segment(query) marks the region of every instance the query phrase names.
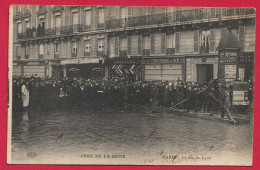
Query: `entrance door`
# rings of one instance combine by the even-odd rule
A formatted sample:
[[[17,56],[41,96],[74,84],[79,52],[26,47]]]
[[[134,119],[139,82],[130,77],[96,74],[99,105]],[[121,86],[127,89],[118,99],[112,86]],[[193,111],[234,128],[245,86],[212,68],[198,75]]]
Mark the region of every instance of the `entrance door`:
[[[213,80],[213,64],[198,64],[197,67],[197,82],[199,83],[203,83],[208,82],[212,80]]]

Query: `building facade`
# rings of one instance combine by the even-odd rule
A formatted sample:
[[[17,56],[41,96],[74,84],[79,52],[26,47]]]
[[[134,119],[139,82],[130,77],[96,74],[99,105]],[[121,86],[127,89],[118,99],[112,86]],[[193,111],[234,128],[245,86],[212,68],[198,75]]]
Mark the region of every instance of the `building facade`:
[[[172,80],[182,79],[186,81],[207,82],[218,77],[219,52],[217,48],[221,39],[225,36],[228,31],[235,35],[239,48],[239,53],[237,57],[240,62],[238,70],[240,80],[253,78],[254,70],[255,30],[255,10],[250,8],[208,8],[152,7],[105,6],[14,6],[13,59],[13,75],[26,75],[37,74],[41,77],[52,76],[58,77],[73,76],[73,69],[78,69],[77,75],[88,78],[103,77],[124,77],[133,81]]]

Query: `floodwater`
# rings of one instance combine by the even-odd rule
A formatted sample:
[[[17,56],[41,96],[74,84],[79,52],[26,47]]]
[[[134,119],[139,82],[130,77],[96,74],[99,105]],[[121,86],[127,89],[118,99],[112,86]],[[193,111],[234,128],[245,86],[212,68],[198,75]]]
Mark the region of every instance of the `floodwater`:
[[[252,124],[237,125],[233,125],[225,123],[182,116],[176,114],[163,111],[160,113],[146,113],[139,110],[126,112],[120,111],[101,112],[85,111],[73,111],[58,110],[46,112],[23,112],[13,113],[12,126],[12,145],[11,149],[12,157],[11,162],[15,164],[116,164],[157,165],[250,165],[252,160]]]

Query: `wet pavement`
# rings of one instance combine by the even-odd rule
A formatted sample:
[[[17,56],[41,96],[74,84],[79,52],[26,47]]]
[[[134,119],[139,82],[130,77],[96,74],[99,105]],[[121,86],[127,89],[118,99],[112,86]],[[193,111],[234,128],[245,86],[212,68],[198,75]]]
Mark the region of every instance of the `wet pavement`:
[[[231,125],[226,123],[181,116],[164,110],[158,113],[145,112],[139,109],[126,112],[118,109],[113,111],[79,111],[58,110],[46,112],[23,112],[13,113],[12,126],[12,163],[18,163],[32,164],[36,163],[45,164],[123,164],[156,165],[160,164],[165,165],[176,165],[180,164],[189,165],[199,164],[210,165],[250,165],[252,153],[252,124],[236,125]]]

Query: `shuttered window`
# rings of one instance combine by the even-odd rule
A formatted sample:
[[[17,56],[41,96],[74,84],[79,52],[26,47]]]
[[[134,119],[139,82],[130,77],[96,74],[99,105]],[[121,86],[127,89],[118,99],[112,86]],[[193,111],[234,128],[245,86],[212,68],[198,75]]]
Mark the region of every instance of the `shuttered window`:
[[[138,37],[138,55],[141,55],[142,53],[142,37],[140,34]]]
[[[118,56],[119,54],[119,37],[115,37],[115,56]]]
[[[17,52],[16,59],[20,59],[21,57],[21,46],[17,46]]]
[[[244,51],[242,50],[244,50],[244,45],[245,31],[245,26],[240,26],[239,29],[239,42],[240,50]]]
[[[90,24],[91,26],[91,10],[89,9],[90,10],[86,10],[85,13],[85,25],[89,26]]]
[[[18,23],[17,24],[17,29],[18,27],[17,31],[18,35],[20,33],[22,33],[22,23],[20,22]]]
[[[41,44],[39,46],[39,55],[43,55],[44,53],[44,46],[45,45]]]
[[[132,17],[133,9],[133,7],[128,7],[128,17]]]
[[[127,38],[125,37],[123,37],[119,39],[120,44],[119,42],[120,50],[125,50],[123,51],[127,50]]]
[[[215,52],[216,48],[215,45],[215,31],[216,30],[212,29],[210,31],[210,52]]]
[[[61,16],[59,15],[57,16],[55,16],[55,23],[56,25],[55,24],[56,28],[62,27],[61,26]]]
[[[161,54],[165,54],[166,52],[166,34],[162,34],[161,37]]]
[[[72,21],[73,25],[77,25],[78,23],[78,18],[79,20],[78,13],[79,12],[73,12],[72,15]]]
[[[199,51],[199,30],[195,30],[194,33],[194,53],[198,53]]]
[[[154,54],[154,48],[155,50],[154,43],[154,35],[151,35],[151,54]]]
[[[105,19],[104,12],[104,8],[99,8],[98,11],[98,22],[99,24],[103,24],[104,22],[104,17]]]
[[[167,41],[165,42],[167,42],[167,46],[165,47],[170,48],[175,48],[175,34],[167,34],[166,39],[167,37]]]
[[[180,32],[176,32],[175,35],[175,52],[177,53],[181,52],[179,51],[180,49],[180,45],[179,47],[180,43]]]
[[[142,36],[140,35],[136,36],[129,36],[128,39],[127,43],[128,49],[128,55],[141,55],[142,53]]]
[[[150,37],[148,36],[143,36],[143,41],[142,39],[143,43],[143,49],[150,49]]]
[[[128,37],[127,42],[127,51],[128,55],[133,55],[131,54],[132,44],[131,46],[132,42],[132,37]]]

